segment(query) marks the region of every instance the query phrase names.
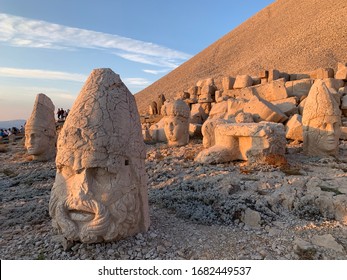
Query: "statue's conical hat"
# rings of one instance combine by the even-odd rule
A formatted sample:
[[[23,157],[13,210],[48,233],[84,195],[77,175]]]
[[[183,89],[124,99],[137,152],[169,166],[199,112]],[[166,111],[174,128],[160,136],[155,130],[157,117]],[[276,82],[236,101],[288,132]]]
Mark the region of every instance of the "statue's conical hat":
[[[341,111],[340,111],[338,103],[330,92],[325,83],[321,79],[317,79],[310,89],[304,108],[302,121],[304,125],[308,125],[309,121],[318,117],[331,116],[341,116]]]
[[[26,123],[26,130],[32,130],[37,129],[43,132],[47,135],[56,136],[56,131],[54,113],[55,108],[53,103],[49,97],[42,93],[37,94],[32,113],[30,117]]]
[[[58,139],[56,163],[58,168],[63,165],[67,165],[76,170],[83,168],[103,167],[117,169],[121,165],[127,165],[130,161],[133,166],[140,164],[144,164],[144,160],[146,155],[144,142],[142,137],[140,121],[135,99],[118,75],[114,73],[111,69],[106,68],[104,69],[96,69],[92,71],[69,113]]]

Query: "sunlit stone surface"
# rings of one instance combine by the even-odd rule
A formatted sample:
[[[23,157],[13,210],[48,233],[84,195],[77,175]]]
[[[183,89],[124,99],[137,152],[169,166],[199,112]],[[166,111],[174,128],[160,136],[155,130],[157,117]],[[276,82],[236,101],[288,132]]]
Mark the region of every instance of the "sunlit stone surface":
[[[322,156],[336,156],[338,153],[338,149],[341,121],[341,112],[335,99],[332,95],[323,81],[318,79],[315,82],[311,88],[304,107],[302,120],[304,129],[303,127],[304,152],[309,155]]]
[[[53,159],[55,155],[56,151],[56,131],[54,113],[54,105],[49,97],[41,93],[36,96],[36,98],[32,113],[26,124],[25,129],[25,146],[29,155],[33,155],[32,156],[34,160],[43,161],[47,161]]]
[[[180,100],[173,101],[166,101],[162,108],[162,113],[164,116],[164,129],[166,137],[170,146],[180,146],[188,144],[189,140],[189,120],[190,112],[189,107],[184,101]]]
[[[67,240],[78,240],[87,243],[116,240],[148,230],[149,225],[148,202],[146,184],[146,176],[144,163],[146,154],[145,147],[142,137],[139,117],[134,97],[123,83],[118,75],[110,69],[95,69],[90,75],[73,106],[58,139],[58,148],[56,161],[57,171],[55,182],[52,190],[49,208],[50,214],[53,220],[53,226],[58,229]]]

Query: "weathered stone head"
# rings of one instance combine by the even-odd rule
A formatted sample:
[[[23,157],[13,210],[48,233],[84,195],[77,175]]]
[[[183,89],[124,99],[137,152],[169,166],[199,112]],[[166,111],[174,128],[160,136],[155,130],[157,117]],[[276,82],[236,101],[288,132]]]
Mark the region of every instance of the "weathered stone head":
[[[189,121],[190,113],[189,106],[182,100],[176,100],[174,101],[166,101],[162,108],[162,113],[164,116],[164,129],[168,142],[169,146],[180,146],[188,144],[189,140]]]
[[[338,153],[338,149],[341,121],[341,112],[335,99],[331,94],[325,84],[322,80],[316,80],[311,88],[305,104],[302,121],[303,125],[304,148],[304,152],[309,155],[324,156],[336,156]]]
[[[52,159],[55,157],[56,149],[56,131],[54,113],[54,106],[50,98],[41,93],[36,96],[36,98],[32,113],[30,117],[27,121],[25,128],[25,146],[29,155],[33,155],[32,156],[34,160],[43,161],[47,161]]]
[[[58,141],[56,162],[57,170],[55,182],[52,189],[49,208],[50,214],[53,220],[53,226],[59,230],[67,240],[78,240],[87,243],[116,240],[147,230],[149,225],[148,202],[146,184],[147,179],[144,164],[146,153],[141,131],[140,121],[134,97],[123,83],[119,76],[110,69],[95,69],[90,75],[73,106],[59,136]]]

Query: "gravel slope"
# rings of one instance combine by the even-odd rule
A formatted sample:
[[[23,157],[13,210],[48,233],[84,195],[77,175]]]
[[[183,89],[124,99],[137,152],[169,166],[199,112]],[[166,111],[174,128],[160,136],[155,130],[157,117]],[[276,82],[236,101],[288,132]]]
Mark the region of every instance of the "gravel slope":
[[[215,78],[218,86],[221,77],[230,75],[245,74],[257,75],[260,69],[270,69],[274,68],[287,73],[300,73],[313,70],[320,67],[337,67],[337,62],[347,62],[347,25],[345,17],[347,13],[347,0],[328,0],[324,1],[312,0],[299,1],[295,0],[278,0],[264,9],[180,66],[145,89],[135,95],[139,110],[142,114],[147,110],[149,103],[162,93],[168,98],[173,97],[178,91],[187,89],[195,84],[198,80],[211,77]]]

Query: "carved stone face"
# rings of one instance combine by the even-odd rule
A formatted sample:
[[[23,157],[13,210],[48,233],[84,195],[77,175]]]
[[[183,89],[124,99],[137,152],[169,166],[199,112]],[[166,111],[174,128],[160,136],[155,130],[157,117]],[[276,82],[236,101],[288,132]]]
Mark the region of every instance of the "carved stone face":
[[[313,155],[320,155],[325,156],[332,155],[336,155],[338,151],[338,147],[340,134],[340,116],[323,116],[311,120],[305,130],[304,137],[307,142],[307,148],[308,154]]]
[[[189,141],[189,124],[187,119],[177,116],[176,117],[172,116],[167,116],[165,117],[164,128],[165,134],[168,140],[168,144],[171,146],[177,146],[186,145]]]
[[[133,233],[137,228],[138,221],[141,217],[140,212],[140,201],[138,188],[136,181],[127,160],[125,160],[124,165],[117,170],[109,170],[106,168],[97,167],[93,168],[84,168],[80,170],[75,170],[69,166],[63,166],[58,168],[55,183],[52,190],[51,205],[50,211],[55,212],[57,226],[62,232],[65,237],[70,240],[80,240],[83,242],[89,243],[102,241],[115,240]]]
[[[55,153],[55,137],[47,135],[47,134],[43,129],[31,128],[27,128],[25,132],[25,146],[29,155],[32,155],[35,160],[48,160],[54,157]]]
[[[118,240],[147,230],[149,225],[148,200],[147,195],[145,163],[145,146],[141,132],[141,125],[134,97],[115,73],[110,69],[95,69],[91,74],[71,110],[58,138],[56,163],[57,169],[56,178],[51,193],[49,212],[52,218],[53,226],[68,240],[89,243]]]

